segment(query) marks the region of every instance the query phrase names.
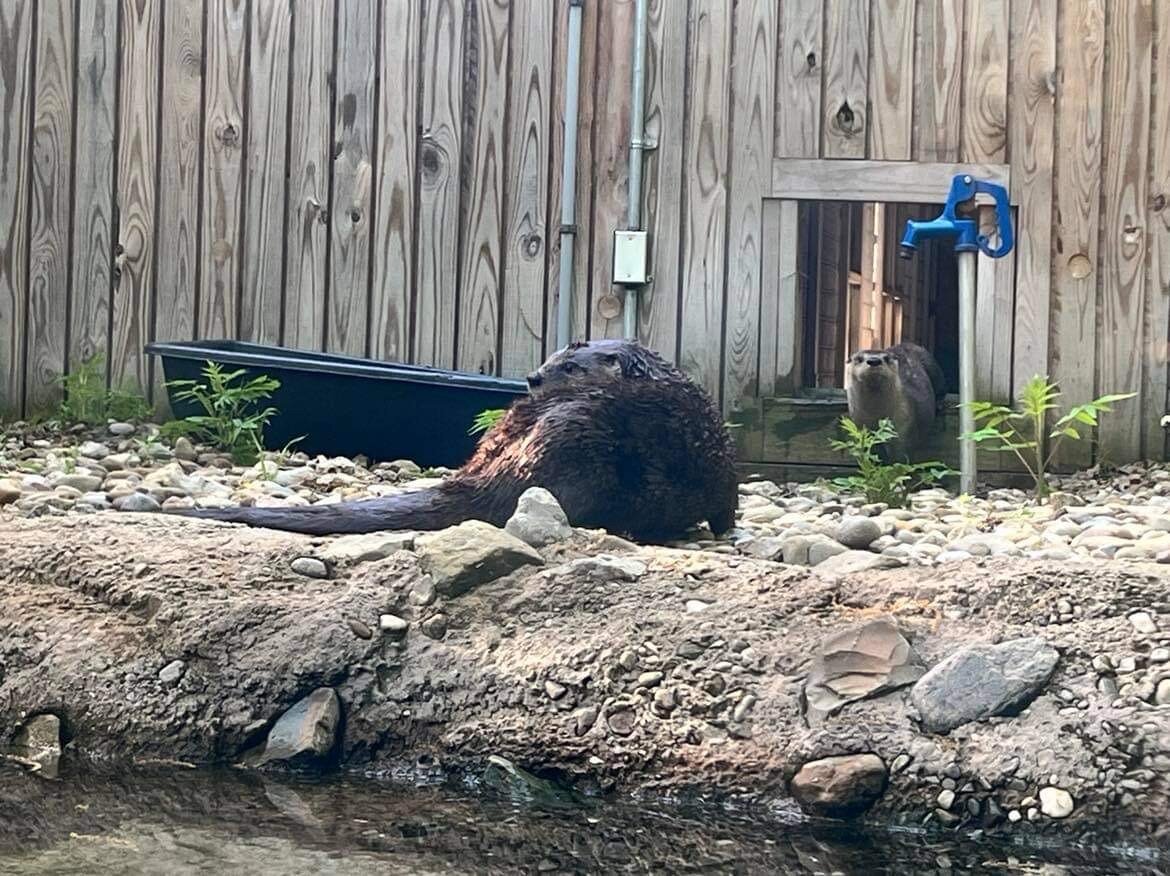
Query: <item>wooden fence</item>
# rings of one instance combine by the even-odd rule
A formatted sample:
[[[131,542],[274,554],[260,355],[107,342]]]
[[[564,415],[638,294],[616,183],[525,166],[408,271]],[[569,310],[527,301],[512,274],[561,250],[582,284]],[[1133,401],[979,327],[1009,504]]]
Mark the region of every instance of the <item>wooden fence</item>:
[[[156,390],[159,379],[141,350],[147,340],[229,337],[510,375],[522,375],[548,352],[556,306],[567,0],[0,0],[0,410],[37,412],[57,402],[56,375],[94,352],[106,356],[111,382]],[[730,411],[782,390],[798,314],[784,307],[794,200],[924,201],[921,190],[963,167],[1009,183],[1020,224],[1018,248],[981,291],[979,367],[997,396],[1006,396],[1030,373],[1048,370],[1078,400],[1096,391],[1140,390],[1140,416],[1115,417],[1101,432],[1113,460],[1163,454],[1170,302],[1170,44],[1170,2],[1128,0],[651,0],[648,34],[647,135],[643,215],[652,240],[653,282],[642,294],[639,335],[720,395]],[[622,319],[606,320],[594,305],[609,288],[612,231],[625,223],[633,1],[586,0],[584,7],[573,336],[618,335]]]

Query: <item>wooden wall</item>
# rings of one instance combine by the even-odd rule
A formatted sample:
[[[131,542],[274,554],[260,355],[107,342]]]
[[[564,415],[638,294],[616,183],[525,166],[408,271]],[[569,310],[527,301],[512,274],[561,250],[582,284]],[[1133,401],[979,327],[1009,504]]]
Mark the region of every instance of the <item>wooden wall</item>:
[[[0,409],[34,412],[56,403],[56,374],[94,352],[106,354],[111,382],[157,389],[158,376],[141,349],[152,338],[230,337],[516,376],[546,354],[556,314],[566,0],[0,0]],[[1016,251],[980,271],[979,354],[982,387],[1004,397],[1032,373],[1050,371],[1073,401],[1104,391],[1139,390],[1140,402],[1102,427],[1102,454],[1113,461],[1163,454],[1170,310],[1170,3],[1136,0],[650,0],[646,114],[649,140],[642,211],[652,238],[653,283],[643,292],[639,335],[701,380],[733,411],[778,391],[804,351],[793,327],[805,302],[791,240],[798,199],[939,201],[950,172],[965,168],[1009,184],[1020,227]],[[573,336],[616,336],[622,319],[605,320],[593,305],[608,290],[612,234],[625,217],[633,0],[585,0],[582,57]]]

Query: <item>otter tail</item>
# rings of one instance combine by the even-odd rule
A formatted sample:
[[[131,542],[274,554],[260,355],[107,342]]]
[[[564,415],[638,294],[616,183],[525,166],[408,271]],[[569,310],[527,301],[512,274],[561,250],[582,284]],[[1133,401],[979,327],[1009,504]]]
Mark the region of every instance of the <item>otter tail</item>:
[[[214,509],[181,509],[169,513],[193,518],[245,524],[251,526],[315,535],[366,533],[387,530],[435,530],[455,525],[476,516],[476,510],[470,496],[459,497],[447,484],[437,487],[386,497],[330,504],[282,508],[237,507]]]

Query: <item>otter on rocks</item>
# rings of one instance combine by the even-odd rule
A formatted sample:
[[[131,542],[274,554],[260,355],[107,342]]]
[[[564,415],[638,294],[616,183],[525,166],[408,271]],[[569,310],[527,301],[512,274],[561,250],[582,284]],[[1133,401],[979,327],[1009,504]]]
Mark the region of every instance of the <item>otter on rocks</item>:
[[[882,418],[891,419],[899,437],[886,445],[892,455],[899,457],[910,456],[925,444],[933,427],[936,417],[942,410],[946,389],[943,372],[931,353],[919,345],[904,342],[882,350],[863,350],[854,353],[847,364],[845,385],[850,418],[859,425],[873,429]]]
[[[395,529],[435,530],[475,518],[503,527],[527,487],[542,486],[557,499],[573,526],[604,529],[646,543],[678,538],[702,520],[718,535],[732,528],[738,501],[734,443],[715,404],[700,387],[654,352],[630,340],[577,343],[554,354],[528,378],[530,394],[515,401],[502,419],[482,436],[471,459],[439,485],[411,493],[325,505],[279,508],[183,509],[173,514],[311,534],[359,533]]]

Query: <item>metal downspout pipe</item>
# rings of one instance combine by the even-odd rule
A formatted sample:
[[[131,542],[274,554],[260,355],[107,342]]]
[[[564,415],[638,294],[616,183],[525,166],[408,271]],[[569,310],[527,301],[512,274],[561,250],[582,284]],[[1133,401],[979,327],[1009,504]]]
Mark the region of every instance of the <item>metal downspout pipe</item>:
[[[556,349],[562,349],[570,343],[571,327],[574,241],[576,233],[575,209],[581,26],[583,0],[569,0],[567,68],[565,76],[564,145],[562,161],[559,282],[556,325]]]
[[[631,134],[629,156],[629,170],[627,230],[639,230],[641,221],[642,177],[645,144],[644,107],[646,28],[648,0],[636,0],[632,80],[631,111]],[[623,311],[623,322],[624,336],[630,339],[637,339],[639,293],[636,287],[626,287]]]

